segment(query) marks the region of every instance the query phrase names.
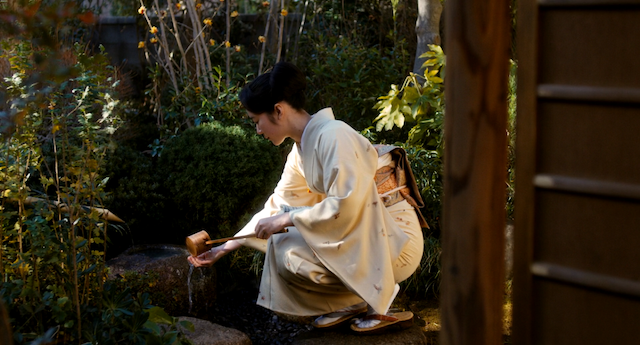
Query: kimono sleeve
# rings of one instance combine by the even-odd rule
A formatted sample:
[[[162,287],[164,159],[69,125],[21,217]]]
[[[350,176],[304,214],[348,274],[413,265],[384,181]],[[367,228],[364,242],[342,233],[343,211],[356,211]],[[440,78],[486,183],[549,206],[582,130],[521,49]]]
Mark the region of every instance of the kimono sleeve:
[[[297,146],[294,146],[288,155],[282,175],[273,193],[265,203],[263,209],[254,215],[252,218],[235,236],[241,236],[253,233],[259,220],[265,218],[272,216],[280,212],[283,205],[298,207],[305,206],[312,206],[323,199],[323,195],[309,191],[300,163],[300,158]],[[258,239],[244,239],[238,241],[242,244],[261,251],[266,251],[266,241]]]

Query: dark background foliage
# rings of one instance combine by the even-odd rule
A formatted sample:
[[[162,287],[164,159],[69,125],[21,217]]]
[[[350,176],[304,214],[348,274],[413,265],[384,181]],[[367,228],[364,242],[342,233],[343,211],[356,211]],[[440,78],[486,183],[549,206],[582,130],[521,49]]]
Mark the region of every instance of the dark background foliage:
[[[117,149],[109,160],[109,185],[114,191],[111,209],[128,222],[130,230],[131,241],[125,241],[129,246],[132,242],[136,244],[166,243],[183,244],[185,237],[202,229],[207,230],[212,238],[230,236],[241,226],[240,221],[246,213],[251,213],[264,202],[273,189],[280,175],[282,160],[279,150],[268,141],[256,135],[253,130],[239,125],[226,126],[217,121],[195,127],[168,141],[159,157],[151,157],[124,146]]]

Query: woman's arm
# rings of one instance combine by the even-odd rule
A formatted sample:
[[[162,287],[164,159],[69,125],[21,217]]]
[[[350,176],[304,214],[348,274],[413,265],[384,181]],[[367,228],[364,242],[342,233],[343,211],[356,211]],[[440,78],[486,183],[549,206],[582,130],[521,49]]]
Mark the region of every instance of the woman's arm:
[[[238,241],[232,240],[218,246],[214,247],[207,252],[203,253],[196,257],[190,255],[187,259],[193,266],[198,267],[206,267],[210,266],[214,264],[221,258],[227,254],[239,248],[241,245]]]
[[[260,239],[267,239],[273,234],[283,231],[286,227],[293,226],[293,223],[288,212],[265,218],[261,219],[258,223],[255,228],[256,237]]]

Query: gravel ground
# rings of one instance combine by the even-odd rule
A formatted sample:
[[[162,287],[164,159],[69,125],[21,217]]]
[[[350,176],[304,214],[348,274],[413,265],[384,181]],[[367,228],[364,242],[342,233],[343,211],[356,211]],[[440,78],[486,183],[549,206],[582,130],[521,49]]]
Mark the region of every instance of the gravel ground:
[[[295,336],[301,333],[313,329],[311,325],[288,321],[269,310],[256,305],[256,299],[258,294],[258,290],[248,287],[239,287],[230,292],[222,293],[218,294],[216,304],[208,320],[214,323],[227,327],[236,329],[246,334],[251,340],[254,345],[267,345],[290,344]]]

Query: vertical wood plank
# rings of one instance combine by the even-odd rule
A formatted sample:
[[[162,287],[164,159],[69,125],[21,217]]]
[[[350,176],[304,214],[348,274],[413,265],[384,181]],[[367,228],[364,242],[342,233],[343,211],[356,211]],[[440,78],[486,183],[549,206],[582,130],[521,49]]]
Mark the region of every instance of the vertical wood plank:
[[[487,344],[502,344],[502,305],[504,289],[504,250],[506,157],[507,87],[509,59],[509,20],[507,0],[468,1],[460,0],[446,0],[446,22],[447,74],[446,78],[445,161],[444,182],[442,296],[441,306],[442,318],[441,342],[446,345]]]

